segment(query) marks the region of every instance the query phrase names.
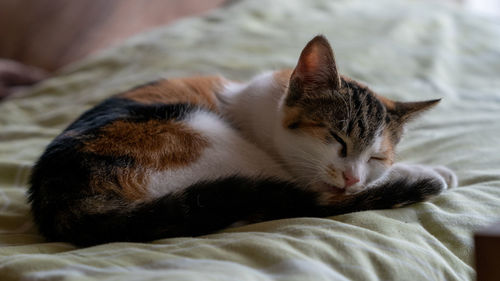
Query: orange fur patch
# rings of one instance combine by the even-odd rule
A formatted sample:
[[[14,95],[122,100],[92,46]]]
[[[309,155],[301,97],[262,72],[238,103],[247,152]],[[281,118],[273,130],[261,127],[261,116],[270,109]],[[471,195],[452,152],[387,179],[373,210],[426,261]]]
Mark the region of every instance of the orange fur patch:
[[[394,144],[391,140],[390,132],[386,129],[385,129],[382,135],[383,140],[382,141],[381,145],[381,149],[387,153],[385,153],[386,159],[384,163],[389,166],[393,164],[394,162],[395,151],[394,150]]]
[[[394,101],[391,100],[385,97],[375,94],[375,95],[380,102],[389,110],[394,110],[396,106]]]
[[[222,90],[225,80],[218,76],[204,76],[200,77],[192,77],[167,80],[161,80],[157,83],[140,87],[119,95],[119,97],[127,98],[137,102],[145,104],[162,103],[168,104],[179,103],[189,103],[203,106],[211,110],[216,111],[216,94]]]
[[[110,192],[114,194],[119,194],[122,198],[133,202],[136,201],[147,199],[147,187],[148,181],[144,169],[131,167],[132,168],[114,168],[110,175],[117,181],[111,181],[108,174],[105,175],[97,173],[93,176],[89,185],[94,193],[102,193],[102,191]],[[91,201],[86,203],[91,206]]]
[[[285,106],[284,109],[284,117],[282,121],[282,125],[284,128],[288,128],[293,124],[300,121],[302,114],[303,116],[302,109],[298,107],[293,107]]]
[[[312,120],[303,114],[302,108],[296,107],[291,107],[285,106],[284,111],[285,114],[282,124],[284,128],[289,128],[292,124],[297,123],[297,130],[299,130],[325,142],[327,142],[329,135],[327,128],[323,127],[316,121]]]
[[[177,167],[187,165],[198,158],[204,148],[208,145],[208,141],[196,132],[180,122],[168,121],[150,120],[144,123],[137,123],[122,121],[117,121],[102,128],[103,134],[100,138],[87,142],[84,151],[95,153],[101,155],[125,155],[133,157],[138,164],[147,167],[151,167],[160,170],[170,167]]]
[[[140,168],[134,169],[117,169],[116,174],[118,185],[121,187],[120,192],[124,198],[135,201],[142,199],[144,199],[147,192],[147,186],[148,182],[147,175],[144,169]]]
[[[329,140],[328,139],[329,133],[327,129],[323,127],[319,127],[315,124],[300,123],[303,124],[298,128],[300,129],[304,132],[313,137],[319,139],[325,143]]]
[[[116,192],[131,200],[142,198],[146,194],[147,178],[144,170],[162,170],[186,166],[199,158],[202,152],[209,144],[208,140],[195,131],[180,122],[150,120],[144,123],[135,123],[123,121],[117,121],[103,128],[102,135],[98,138],[90,141],[85,144],[83,151],[101,155],[126,156],[131,157],[134,161],[134,167],[124,168],[116,168],[113,172],[117,182],[118,186],[113,182],[103,182],[104,176],[95,178],[91,186],[95,188]]]

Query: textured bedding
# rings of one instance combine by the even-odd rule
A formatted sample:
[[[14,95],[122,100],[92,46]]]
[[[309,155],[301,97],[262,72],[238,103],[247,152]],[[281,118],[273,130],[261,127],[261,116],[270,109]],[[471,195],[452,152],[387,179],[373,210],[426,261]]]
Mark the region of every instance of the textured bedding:
[[[133,38],[123,44],[73,65],[23,95],[0,104],[0,280],[378,280],[470,280],[474,278],[472,232],[500,218],[500,23],[447,7],[414,1],[387,0],[367,1],[293,0],[253,1],[238,1],[204,16],[185,20]],[[366,83],[379,93],[395,99],[408,100],[444,98],[439,106],[411,125],[399,148],[398,158],[402,161],[446,165],[455,170],[459,178],[459,186],[428,202],[416,204],[401,209],[361,212],[326,218],[299,218],[265,222],[226,230],[204,237],[165,239],[147,243],[111,243],[88,248],[77,248],[67,243],[47,243],[36,231],[25,199],[30,169],[47,144],[74,118],[103,99],[138,84],[158,78],[217,73],[233,79],[244,80],[263,70],[294,66],[301,49],[308,40],[318,33],[326,34],[334,48],[341,72]]]

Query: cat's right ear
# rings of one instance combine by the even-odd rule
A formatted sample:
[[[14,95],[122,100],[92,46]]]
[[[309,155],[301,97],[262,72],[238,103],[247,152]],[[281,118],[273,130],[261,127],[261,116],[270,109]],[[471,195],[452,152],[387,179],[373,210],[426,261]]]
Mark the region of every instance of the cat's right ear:
[[[339,90],[341,86],[341,80],[337,68],[333,51],[329,43],[325,37],[321,35],[318,35],[308,42],[308,43],[302,51],[296,67],[295,68],[290,78],[289,91],[286,101],[287,105],[291,105],[303,96],[318,90],[326,89]]]
[[[422,113],[430,109],[435,106],[439,103],[441,99],[428,100],[424,101],[412,102],[401,102],[393,101],[389,99],[384,97],[378,96],[378,98],[384,105],[391,118],[401,124],[406,123],[414,119]]]

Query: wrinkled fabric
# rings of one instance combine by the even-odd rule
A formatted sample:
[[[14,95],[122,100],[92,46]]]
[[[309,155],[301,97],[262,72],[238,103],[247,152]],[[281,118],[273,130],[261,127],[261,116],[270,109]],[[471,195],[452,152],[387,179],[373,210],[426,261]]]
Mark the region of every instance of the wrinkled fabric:
[[[337,280],[470,280],[474,278],[472,234],[475,230],[498,219],[500,214],[500,21],[483,18],[454,8],[421,1],[379,0],[374,1],[288,0],[260,1],[238,1],[202,16],[188,19],[134,37],[124,43],[65,68],[55,76],[18,97],[0,104],[0,280]],[[163,239],[148,243],[113,243],[80,249],[66,243],[47,243],[37,232],[30,217],[26,194],[30,169],[47,144],[81,113],[105,98],[139,84],[162,77],[175,77],[202,74],[221,74],[231,79],[245,80],[264,70],[294,66],[304,44],[316,34],[326,34],[334,48],[340,72],[365,83],[381,95],[404,101],[442,98],[441,103],[409,126],[405,137],[398,147],[398,159],[405,162],[445,165],[455,170],[459,178],[459,186],[429,201],[399,209],[361,212],[326,218],[300,218],[272,221],[224,230],[215,234],[194,238]]]

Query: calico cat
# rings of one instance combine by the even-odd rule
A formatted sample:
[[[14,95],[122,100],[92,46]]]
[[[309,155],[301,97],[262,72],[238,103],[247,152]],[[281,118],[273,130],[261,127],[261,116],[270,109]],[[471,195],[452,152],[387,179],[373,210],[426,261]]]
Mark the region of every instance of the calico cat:
[[[49,240],[70,242],[79,245],[90,245],[115,241],[143,241],[176,236],[195,236],[213,232],[240,221],[250,222],[303,216],[322,217],[357,211],[398,207],[425,200],[456,184],[456,176],[447,168],[418,165],[394,164],[394,148],[401,138],[404,125],[420,113],[436,105],[440,100],[413,102],[396,102],[378,95],[359,83],[339,74],[331,47],[323,36],[317,36],[305,46],[295,69],[264,73],[243,84],[230,81],[220,77],[199,77],[162,80],[140,86],[110,98],[86,112],[53,140],[33,168],[29,193],[32,213],[40,232]]]

